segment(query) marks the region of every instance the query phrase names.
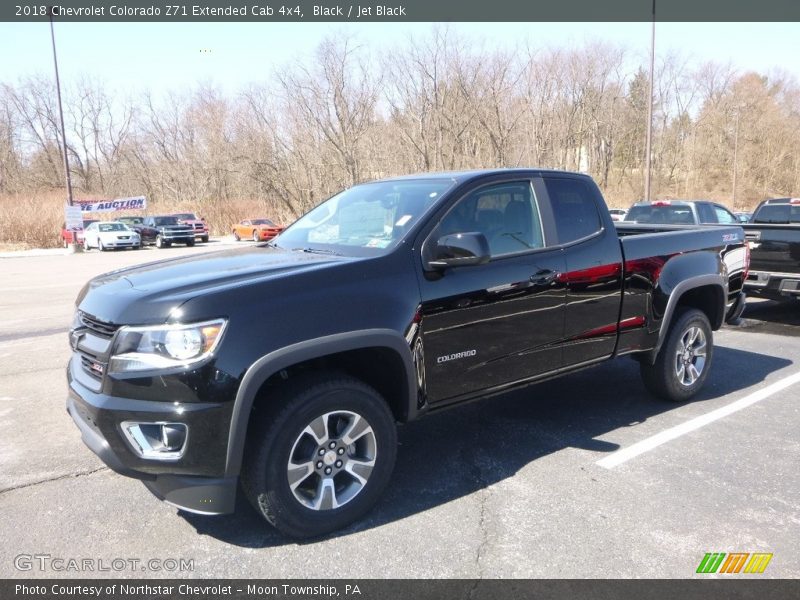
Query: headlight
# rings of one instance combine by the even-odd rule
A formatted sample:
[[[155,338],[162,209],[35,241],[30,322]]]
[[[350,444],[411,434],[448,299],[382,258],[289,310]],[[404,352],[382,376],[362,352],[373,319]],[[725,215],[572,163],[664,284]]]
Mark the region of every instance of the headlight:
[[[146,327],[124,327],[119,330],[109,366],[109,373],[124,373],[189,366],[202,361],[212,354],[218,344],[226,325],[226,321],[222,319],[192,324],[180,324]]]

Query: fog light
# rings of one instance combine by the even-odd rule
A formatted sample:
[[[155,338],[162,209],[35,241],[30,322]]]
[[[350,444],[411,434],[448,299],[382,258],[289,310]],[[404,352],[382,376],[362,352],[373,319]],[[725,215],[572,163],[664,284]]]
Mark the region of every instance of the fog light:
[[[122,422],[121,428],[125,437],[133,450],[140,456],[146,459],[167,461],[180,459],[185,451],[188,435],[188,426],[182,423],[175,423],[159,422],[153,423],[131,422]]]

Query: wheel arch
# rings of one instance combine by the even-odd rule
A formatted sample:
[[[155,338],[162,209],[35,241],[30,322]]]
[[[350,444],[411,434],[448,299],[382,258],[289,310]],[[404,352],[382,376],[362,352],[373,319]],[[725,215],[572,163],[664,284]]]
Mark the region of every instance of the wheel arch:
[[[647,360],[650,364],[654,363],[668,333],[677,311],[682,307],[696,308],[702,312],[708,317],[713,332],[721,327],[725,314],[727,291],[727,280],[720,274],[707,274],[705,275],[698,275],[681,281],[671,290],[661,322],[656,346],[647,355]]]
[[[375,362],[364,367],[360,373],[351,368],[346,371],[376,388],[387,400],[396,420],[404,422],[415,418],[417,407],[416,379],[411,352],[404,338],[393,330],[373,329],[332,335],[297,343],[274,351],[258,359],[246,371],[236,396],[228,436],[228,447],[226,461],[226,475],[237,475],[240,471],[253,407],[263,389],[283,373],[302,366],[314,366],[320,360],[331,361],[334,368],[345,362],[352,365],[354,358],[369,355]],[[390,364],[379,362],[381,358],[391,360]],[[384,367],[376,369],[376,364]]]

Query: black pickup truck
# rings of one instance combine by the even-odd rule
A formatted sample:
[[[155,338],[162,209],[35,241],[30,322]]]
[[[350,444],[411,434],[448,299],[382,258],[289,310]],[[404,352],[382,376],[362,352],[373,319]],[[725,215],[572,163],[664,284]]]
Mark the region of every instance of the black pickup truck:
[[[116,472],[141,479],[157,497],[192,512],[215,514],[232,512],[238,485],[267,521],[293,537],[315,536],[338,529],[360,517],[373,505],[390,478],[396,455],[396,426],[445,407],[578,370],[624,354],[639,360],[645,387],[664,400],[686,401],[700,390],[714,358],[712,331],[742,313],[747,262],[740,227],[693,227],[613,224],[598,187],[588,176],[554,171],[516,169],[420,175],[361,184],[338,194],[303,216],[272,242],[253,247],[172,259],[113,272],[90,280],[79,294],[69,340],[74,351],[68,367],[68,410],[88,446]]]
[[[778,198],[763,201],[757,208],[750,222],[743,225],[751,254],[751,269],[745,283],[746,289],[756,295],[773,299],[800,298],[800,198]]]
[[[181,223],[177,217],[169,215],[167,216],[149,216],[144,218],[142,224],[142,243],[153,243],[158,248],[168,248],[174,243],[184,244],[188,246],[194,246],[195,242],[195,232],[193,226]]]

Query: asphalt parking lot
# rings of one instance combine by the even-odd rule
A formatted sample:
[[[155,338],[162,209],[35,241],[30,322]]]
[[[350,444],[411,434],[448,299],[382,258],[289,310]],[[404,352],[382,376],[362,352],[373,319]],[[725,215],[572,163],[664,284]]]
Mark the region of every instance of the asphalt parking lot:
[[[225,245],[218,243],[194,248],[0,258],[4,294],[0,300],[0,534],[0,577],[77,577],[88,576],[314,578],[450,577],[655,578],[710,577],[694,573],[707,552],[762,552],[774,555],[762,577],[800,577],[800,329],[800,304],[750,303],[742,325],[717,331],[715,364],[700,398],[683,406],[653,400],[641,385],[636,362],[623,359],[524,390],[441,413],[401,428],[397,468],[387,493],[367,519],[327,539],[298,544],[272,530],[241,500],[236,515],[208,517],[189,514],[157,501],[141,483],[112,473],[85,447],[64,408],[66,392],[67,332],[77,291],[89,277],[122,266],[178,254],[207,252]],[[34,559],[31,571],[19,570],[19,555],[94,561],[95,570],[116,560],[190,559],[194,569],[183,572],[129,565],[121,570],[78,572],[41,568]]]

